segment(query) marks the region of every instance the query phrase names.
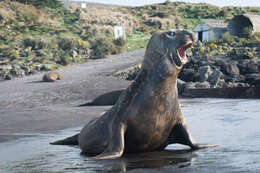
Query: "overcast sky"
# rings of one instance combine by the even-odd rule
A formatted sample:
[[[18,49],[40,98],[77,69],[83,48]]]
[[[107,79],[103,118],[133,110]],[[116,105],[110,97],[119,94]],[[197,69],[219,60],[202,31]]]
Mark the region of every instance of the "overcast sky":
[[[260,7],[260,0],[181,0],[179,1],[190,2],[195,3],[204,2],[220,6],[256,6]],[[121,5],[136,6],[138,6],[148,4],[165,2],[165,0],[86,0],[86,2],[93,2],[104,3]],[[173,1],[175,0],[171,0]]]

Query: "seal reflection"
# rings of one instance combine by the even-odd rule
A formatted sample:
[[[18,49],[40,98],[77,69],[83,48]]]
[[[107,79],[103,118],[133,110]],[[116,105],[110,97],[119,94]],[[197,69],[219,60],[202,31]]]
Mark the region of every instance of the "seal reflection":
[[[87,163],[83,163],[77,168],[68,168],[65,170],[81,170],[86,169],[91,172],[99,172],[97,171],[106,172],[124,172],[136,169],[146,169],[161,168],[166,166],[170,166],[174,167],[179,168],[190,166],[192,165],[192,161],[197,155],[194,153],[189,149],[184,149],[174,150],[170,149],[172,150],[168,150],[149,152],[130,154],[125,154],[120,158],[109,160],[89,161],[87,156],[85,154],[81,154],[82,157],[85,158]],[[90,166],[86,167],[86,164]]]

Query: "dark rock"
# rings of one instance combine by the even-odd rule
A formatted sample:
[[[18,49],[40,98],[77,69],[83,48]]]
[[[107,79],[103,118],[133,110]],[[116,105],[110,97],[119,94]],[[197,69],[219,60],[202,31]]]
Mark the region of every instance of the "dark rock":
[[[239,87],[247,87],[251,86],[247,83],[243,83],[237,82],[239,83],[228,83],[226,84],[226,88],[230,88]]]
[[[10,70],[10,74],[14,77],[23,77],[25,74],[24,70],[21,69],[20,66],[16,65],[13,65],[13,68]]]
[[[216,87],[218,83],[223,76],[223,73],[219,70],[217,69],[216,68],[208,78],[208,82],[214,87]]]
[[[226,70],[227,62],[226,61],[219,59],[220,60],[216,60],[214,65],[220,67],[218,68],[222,71],[224,71],[225,68]]]
[[[186,82],[195,82],[200,80],[200,74],[196,71],[193,69],[189,68],[189,69],[186,68],[184,69],[180,72],[179,77],[180,79]]]
[[[215,65],[219,66],[222,72],[227,75],[235,76],[240,74],[240,71],[236,64],[234,62],[230,62],[222,60],[217,60],[215,64]]]
[[[38,71],[40,71],[44,70],[44,65],[40,64],[36,66],[35,65],[35,69]]]
[[[231,83],[238,82],[244,82],[245,81],[245,77],[242,75],[236,75],[232,76],[228,75],[224,75],[223,78],[226,82],[233,82]]]
[[[11,80],[12,78],[13,77],[9,74],[8,73],[5,77],[5,80]]]
[[[258,73],[251,73],[253,74],[248,74],[245,76],[246,80],[246,82],[250,84],[251,85],[255,85],[260,86],[260,74]]]
[[[186,82],[185,85],[185,86],[186,89],[197,88],[195,87],[196,83],[192,82]]]
[[[230,62],[232,63],[229,63],[225,71],[226,71],[226,73],[234,76],[238,76],[240,73],[239,69],[235,63],[234,62]]]
[[[228,86],[227,87],[227,83],[224,79],[220,79],[215,87],[214,85],[213,88],[227,88]]]
[[[38,72],[38,71],[34,69],[32,70],[31,70],[29,74],[37,74]]]
[[[206,81],[202,82],[198,82],[195,84],[195,88],[210,88],[210,83]]]
[[[184,91],[186,86],[184,81],[183,81],[179,79],[177,79],[177,84],[178,92],[179,96],[180,94],[181,96]]]
[[[208,66],[203,66],[198,69],[198,71],[200,75],[200,81],[202,82],[207,81],[207,80],[209,76],[212,72],[211,67],[207,65]]]
[[[260,70],[260,65],[249,60],[242,60],[244,61],[239,61],[239,63],[237,65],[239,69],[241,74],[243,75],[253,73],[258,73]]]

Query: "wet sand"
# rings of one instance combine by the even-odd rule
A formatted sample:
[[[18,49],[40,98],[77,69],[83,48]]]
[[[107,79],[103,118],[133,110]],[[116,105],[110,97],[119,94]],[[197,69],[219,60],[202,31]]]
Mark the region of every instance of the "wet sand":
[[[68,67],[57,72],[64,74],[64,79],[56,82],[51,83],[41,82],[43,73],[9,81],[0,82],[0,142],[2,142],[26,136],[31,136],[32,134],[53,132],[67,128],[77,127],[83,125],[93,117],[99,115],[107,109],[97,109],[93,107],[87,110],[83,107],[77,107],[77,105],[85,103],[93,99],[99,95],[111,91],[125,88],[131,83],[128,81],[119,79],[111,76],[113,72],[117,71],[141,62],[144,54],[144,50],[138,50],[140,51],[127,52],[123,54],[110,57],[106,59],[95,60],[84,64]]]
[[[260,112],[258,108],[260,104],[260,100],[239,99],[235,100],[227,99],[182,99],[183,111],[192,134],[196,142],[212,144],[221,144],[218,147],[192,152],[187,147],[180,145],[172,145],[168,146],[166,151],[124,155],[123,157],[115,160],[95,161],[88,161],[87,157],[80,154],[79,148],[66,146],[53,146],[48,144],[49,142],[69,136],[78,132],[83,127],[62,130],[57,133],[38,134],[34,137],[23,138],[6,142],[0,144],[0,172],[26,172],[30,173],[41,172],[50,172],[55,173],[59,172],[74,173],[89,173],[104,172],[157,173],[161,172],[165,173],[176,172],[187,173],[208,172],[213,173],[246,172],[255,173],[260,171],[260,138],[260,127],[258,126],[260,119]],[[100,107],[96,109],[106,109],[109,107]]]

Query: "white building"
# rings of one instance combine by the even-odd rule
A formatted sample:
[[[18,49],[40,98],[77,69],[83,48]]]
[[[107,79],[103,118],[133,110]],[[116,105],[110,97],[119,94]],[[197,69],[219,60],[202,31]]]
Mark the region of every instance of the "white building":
[[[197,40],[200,40],[202,42],[206,40],[213,40],[221,37],[223,33],[227,31],[227,22],[226,24],[223,20],[209,19],[204,19],[204,22],[197,25],[193,30],[197,35]]]

